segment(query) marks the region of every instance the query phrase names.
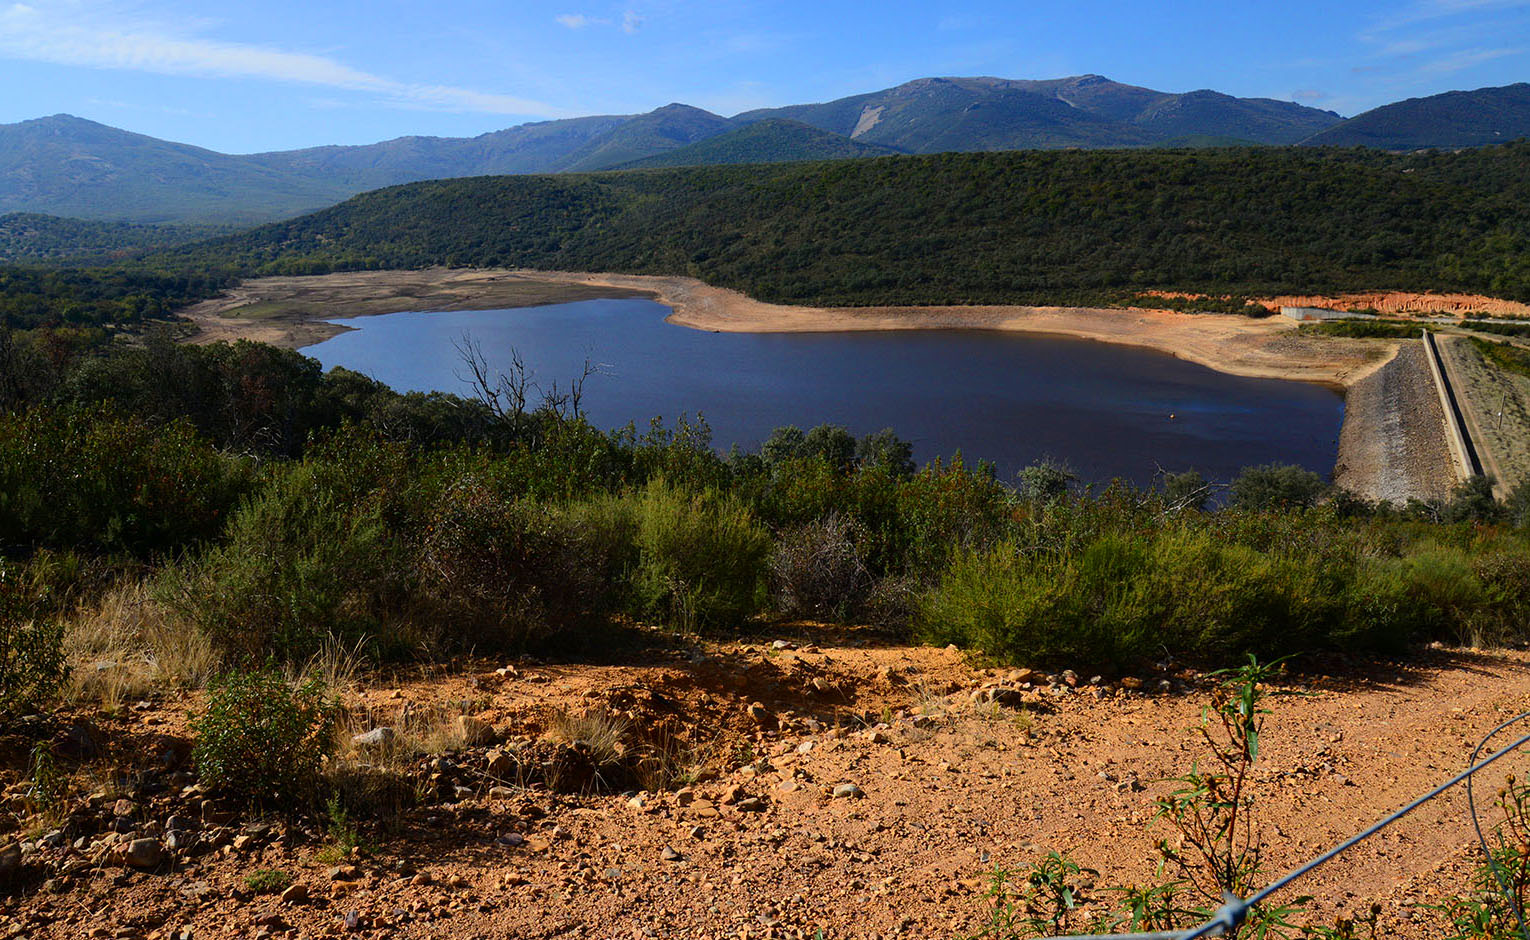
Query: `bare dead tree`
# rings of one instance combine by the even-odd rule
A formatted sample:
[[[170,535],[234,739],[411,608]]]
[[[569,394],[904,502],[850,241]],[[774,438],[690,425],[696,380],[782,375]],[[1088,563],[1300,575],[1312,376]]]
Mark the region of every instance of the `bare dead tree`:
[[[577,421],[583,414],[582,405],[585,384],[588,378],[599,373],[599,368],[586,357],[578,377],[570,380],[566,388],[555,381],[548,390],[542,391],[542,406],[559,421]]]
[[[533,375],[517,350],[511,347],[508,372],[497,372],[491,368],[479,342],[467,332],[453,343],[465,370],[456,372],[457,378],[473,388],[473,397],[487,407],[494,419],[507,427],[518,438],[531,426],[531,414],[528,410],[534,395],[538,400],[536,412],[559,423],[577,420],[582,417],[585,385],[589,378],[602,372],[599,366],[586,357],[579,375],[565,385],[555,381],[545,389],[533,380]]]
[[[511,431],[518,434],[525,425],[530,390],[534,387],[528,370],[518,351],[512,347],[510,351],[510,367],[508,372],[493,372],[479,342],[466,331],[459,340],[454,341],[454,345],[467,373],[455,372],[458,379],[472,386],[474,397],[487,407],[496,420],[508,425]]]

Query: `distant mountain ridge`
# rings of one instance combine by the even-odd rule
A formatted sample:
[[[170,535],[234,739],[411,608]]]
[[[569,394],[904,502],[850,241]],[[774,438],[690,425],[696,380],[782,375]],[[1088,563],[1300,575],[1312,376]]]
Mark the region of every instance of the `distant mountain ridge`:
[[[1408,99],[1371,110],[1316,134],[1303,142],[1310,145],[1364,146],[1388,150],[1455,149],[1496,144],[1530,136],[1530,83],[1519,83],[1506,86],[1449,92],[1427,97]]]
[[[1399,102],[1347,121],[1335,113],[1272,99],[1238,98],[1208,90],[1172,94],[1085,75],[1051,80],[1014,80],[988,77],[919,79],[888,89],[821,103],[751,111],[728,118],[677,102],[641,115],[606,115],[526,124],[469,138],[404,137],[372,144],[231,155],[136,134],[65,114],[0,126],[0,213],[17,211],[126,222],[246,224],[290,217],[368,190],[420,180],[487,175],[568,173],[693,164],[788,162],[892,154],[1040,149],[1363,143],[1388,149],[1493,143],[1530,132],[1530,84]],[[1449,143],[1458,112],[1461,144]]]
[[[1272,145],[1295,143],[1344,119],[1335,113],[1271,99],[1242,99],[1207,90],[1174,95],[1115,82],[1097,74],[1050,80],[1013,80],[987,77],[921,79],[878,92],[828,102],[746,112],[733,120],[743,122],[771,117],[789,118],[860,141],[891,146],[912,153],[1103,146],[1142,146],[1173,137],[1196,135],[1239,138]]]

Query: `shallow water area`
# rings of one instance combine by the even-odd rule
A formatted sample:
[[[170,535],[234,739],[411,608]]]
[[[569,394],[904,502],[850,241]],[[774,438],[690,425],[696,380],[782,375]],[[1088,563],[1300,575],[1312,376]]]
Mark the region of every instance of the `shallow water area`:
[[[991,460],[1003,480],[1043,457],[1065,461],[1085,482],[1122,478],[1146,486],[1159,470],[1197,469],[1211,479],[1229,479],[1245,466],[1272,462],[1295,463],[1327,475],[1335,462],[1344,401],[1337,391],[1313,384],[1227,375],[1159,352],[1086,340],[1024,333],[969,330],[820,333],[709,333],[665,323],[669,308],[645,299],[603,299],[505,310],[401,313],[330,321],[353,329],[303,350],[327,367],[342,366],[367,374],[399,390],[470,392],[457,346],[468,335],[481,346],[492,368],[507,369],[512,348],[544,386],[578,377],[587,359],[600,370],[585,385],[584,407],[591,422],[604,429],[701,413],[712,428],[716,446],[754,448],[779,425],[842,424],[859,436],[888,426],[913,443],[919,462],[961,451],[968,461]]]

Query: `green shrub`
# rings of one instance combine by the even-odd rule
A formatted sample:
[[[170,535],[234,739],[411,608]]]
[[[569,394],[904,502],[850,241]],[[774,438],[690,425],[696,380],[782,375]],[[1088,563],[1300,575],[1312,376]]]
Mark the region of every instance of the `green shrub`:
[[[319,794],[324,759],[334,749],[333,730],[337,709],[315,682],[295,687],[273,668],[228,674],[210,684],[206,709],[191,723],[195,739],[193,755],[199,777],[209,788],[258,803],[291,807],[311,804]]]
[[[270,869],[258,869],[245,878],[246,888],[251,892],[257,894],[278,894],[284,891],[293,884],[295,879],[291,873],[282,870]]]
[[[327,638],[368,639],[381,649],[405,643],[404,626],[409,620],[411,537],[420,527],[432,480],[404,449],[362,434],[344,434],[313,448],[309,458],[276,468],[263,488],[232,516],[225,542],[195,560],[168,571],[160,591],[182,613],[228,649],[259,661],[271,656],[291,662],[311,656]]]
[[[0,719],[8,719],[43,707],[51,701],[68,675],[63,646],[63,633],[60,627],[38,617],[38,606],[21,580],[20,571],[14,566],[0,560]]]
[[[327,636],[356,637],[376,635],[379,627],[380,594],[397,569],[391,562],[392,548],[376,505],[351,502],[325,485],[323,469],[304,462],[279,475],[233,516],[227,541],[196,562],[168,572],[164,584],[172,601],[197,625],[229,650],[259,659],[270,654],[291,662],[312,655]]]
[[[1357,590],[1355,565],[1274,549],[1261,550],[1232,542],[1199,528],[1176,528],[1153,534],[1105,533],[1074,551],[1025,551],[1013,541],[957,554],[937,585],[921,598],[917,620],[925,637],[939,643],[956,642],[998,659],[1032,664],[1119,667],[1166,653],[1217,662],[1242,653],[1277,654],[1324,649],[1394,649],[1417,637],[1422,628],[1418,609],[1436,611],[1435,632],[1458,617],[1468,600],[1460,597],[1449,576],[1430,564],[1374,563]],[[1440,573],[1445,583],[1431,583],[1424,572]]]
[[[759,610],[770,539],[748,510],[731,500],[710,494],[692,494],[674,488],[660,478],[645,488],[636,500],[636,538],[640,561],[634,585],[642,612],[684,630],[735,626]]]

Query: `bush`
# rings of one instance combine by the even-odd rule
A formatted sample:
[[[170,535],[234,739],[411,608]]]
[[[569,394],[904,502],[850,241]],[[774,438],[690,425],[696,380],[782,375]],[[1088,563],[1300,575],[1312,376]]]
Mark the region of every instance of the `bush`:
[[[328,637],[374,636],[379,628],[377,594],[394,567],[389,564],[390,546],[376,507],[345,502],[324,487],[314,467],[301,463],[272,481],[261,494],[238,511],[231,522],[228,541],[196,563],[169,570],[163,584],[173,604],[227,649],[257,659],[271,654],[288,661],[306,658]]]
[[[0,560],[0,719],[8,719],[43,707],[53,699],[68,676],[63,644],[63,632],[60,626],[37,619],[37,605],[32,602],[16,568]]]
[[[1440,521],[1447,523],[1466,522],[1478,522],[1487,523],[1499,521],[1506,516],[1505,506],[1497,502],[1493,494],[1493,478],[1481,475],[1474,475],[1458,484],[1452,489],[1449,499],[1441,509]]]
[[[225,542],[196,561],[168,571],[160,590],[177,610],[230,650],[261,661],[271,655],[292,662],[312,655],[328,637],[398,642],[389,629],[409,620],[405,605],[410,585],[406,536],[420,524],[419,468],[398,448],[355,434],[316,448],[308,459],[279,468],[262,490],[233,515]]]
[[[1439,610],[1442,621],[1459,615],[1457,592],[1445,584],[1431,586],[1404,563],[1377,565],[1363,591],[1356,591],[1354,565],[1277,550],[1261,550],[1233,543],[1204,530],[1185,528],[1153,534],[1104,533],[1076,551],[1026,552],[1012,542],[957,554],[937,586],[922,597],[917,618],[925,636],[938,643],[956,642],[1002,660],[1032,664],[1119,667],[1165,653],[1215,662],[1240,653],[1281,654],[1326,648],[1391,650],[1417,636],[1418,610]]]
[[[1256,511],[1278,509],[1285,510],[1310,508],[1328,491],[1328,485],[1319,474],[1294,465],[1270,464],[1246,468],[1232,481],[1230,503],[1233,508]]]
[[[635,587],[641,611],[677,628],[689,630],[736,625],[759,610],[770,539],[746,508],[733,501],[710,494],[690,494],[671,487],[661,479],[650,484],[636,500],[636,539],[640,555]]]
[[[865,599],[870,580],[855,543],[854,527],[835,513],[822,519],[790,530],[777,538],[770,562],[772,589],[777,608],[786,615],[842,621],[858,610]]]
[[[295,687],[273,668],[230,673],[210,684],[206,709],[191,723],[195,739],[193,755],[199,778],[214,790],[263,804],[291,807],[311,804],[319,794],[324,759],[333,751],[336,708],[315,682]]]
[[[447,629],[450,639],[507,648],[519,647],[586,622],[604,610],[611,585],[607,553],[618,548],[600,539],[613,533],[584,530],[564,514],[539,504],[505,499],[470,477],[444,490],[421,549],[422,588],[450,625]]]
[[[1022,492],[1030,499],[1045,502],[1051,502],[1064,498],[1079,478],[1064,464],[1048,459],[1023,468],[1019,473]]]

